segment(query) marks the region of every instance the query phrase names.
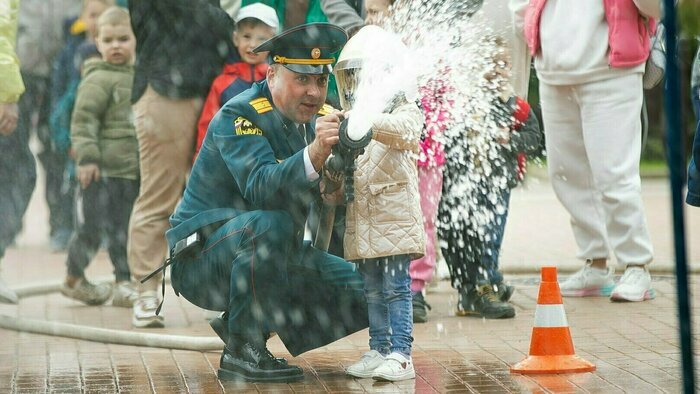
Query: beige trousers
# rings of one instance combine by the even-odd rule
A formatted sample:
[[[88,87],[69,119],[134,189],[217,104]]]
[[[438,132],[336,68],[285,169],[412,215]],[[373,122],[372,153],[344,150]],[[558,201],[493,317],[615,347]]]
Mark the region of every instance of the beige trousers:
[[[160,95],[149,86],[144,94],[133,106],[135,127],[139,144],[140,162],[140,192],[133,209],[129,227],[128,256],[131,273],[138,282],[161,265],[167,254],[167,244],[164,233],[169,227],[168,220],[182,194],[193,156],[197,122],[202,104],[201,99],[171,99]],[[160,285],[161,275],[156,275],[144,284],[139,284],[139,291],[154,290]]]

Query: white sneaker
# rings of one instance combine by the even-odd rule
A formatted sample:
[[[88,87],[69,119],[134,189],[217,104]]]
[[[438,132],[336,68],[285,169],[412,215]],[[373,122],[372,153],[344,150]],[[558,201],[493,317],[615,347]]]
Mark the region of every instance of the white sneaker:
[[[383,363],[375,369],[371,377],[376,380],[398,381],[416,378],[415,377],[415,372],[412,361],[410,357],[407,358],[401,354],[393,351],[391,354],[387,356]]]
[[[655,293],[651,286],[651,277],[649,273],[644,267],[635,266],[633,267],[627,267],[619,282],[612,292],[610,299],[613,301],[643,301],[655,298]]]
[[[376,368],[384,362],[385,358],[382,354],[375,350],[370,350],[363,355],[359,361],[347,368],[346,372],[348,375],[360,378],[370,378]]]
[[[160,302],[157,291],[154,290],[150,291],[146,291],[139,294],[137,300],[134,302],[133,309],[132,323],[134,327],[143,328],[160,328],[164,327],[164,318],[160,315],[155,314]]]
[[[18,297],[16,293],[9,287],[9,285],[0,278],[0,302],[5,303],[14,304],[18,304]]]
[[[122,281],[117,283],[113,291],[112,305],[118,307],[131,308],[138,297],[138,293],[132,283],[128,281]]]
[[[112,286],[108,283],[102,283],[94,284],[85,279],[84,277],[75,282],[74,287],[70,287],[64,282],[60,290],[63,295],[67,297],[84,303],[88,305],[103,305],[112,295]]]
[[[600,296],[609,296],[612,290],[615,286],[613,275],[615,270],[608,266],[605,271],[592,267],[590,262],[587,262],[585,266],[560,284],[560,288],[562,296],[575,297]]]

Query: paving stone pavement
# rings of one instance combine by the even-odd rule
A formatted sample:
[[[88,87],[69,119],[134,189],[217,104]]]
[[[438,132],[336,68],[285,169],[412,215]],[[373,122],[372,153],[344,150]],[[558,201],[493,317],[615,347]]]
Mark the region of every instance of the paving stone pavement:
[[[518,310],[515,319],[491,320],[455,316],[456,294],[445,280],[429,291],[427,301],[433,306],[428,323],[414,325],[414,359],[417,376],[415,380],[396,383],[378,383],[368,379],[353,379],[344,375],[343,370],[367,351],[367,331],[362,331],[323,348],[308,352],[289,361],[304,368],[306,380],[291,384],[239,384],[217,381],[216,374],[220,352],[199,352],[116,345],[0,330],[0,392],[160,392],[290,392],[472,392],[476,393],[561,392],[601,393],[616,392],[643,393],[662,392],[675,393],[681,390],[680,354],[676,316],[674,279],[670,276],[654,276],[657,299],[643,303],[612,303],[603,298],[564,299],[565,308],[577,354],[596,364],[598,370],[593,373],[544,376],[511,375],[508,368],[527,354],[538,289],[538,277],[533,275],[507,275],[506,279],[518,287],[512,301]],[[130,310],[108,306],[88,307],[55,293],[22,299],[18,306],[0,304],[0,314],[118,329],[130,330]],[[63,273],[65,255],[30,249],[10,249],[4,263],[4,277],[11,283],[55,282]],[[166,329],[139,331],[199,336],[212,335],[202,310],[177,297],[168,289],[164,306]],[[111,271],[107,256],[101,253],[87,272],[88,277],[103,277]],[[276,355],[290,357],[278,338],[272,338],[269,347]],[[694,294],[700,291],[700,275],[691,277]],[[700,328],[697,302],[693,310],[696,334]],[[695,336],[696,365],[700,365],[700,342]]]
[[[415,325],[413,356],[417,373],[416,380],[394,383],[377,383],[369,379],[353,379],[345,376],[343,370],[367,350],[367,330],[362,331],[323,348],[308,352],[289,361],[304,368],[306,380],[292,384],[237,384],[217,381],[216,374],[220,352],[196,352],[106,344],[17,332],[0,329],[0,393],[75,392],[169,393],[174,392],[281,392],[449,392],[502,393],[513,392],[650,393],[657,392],[678,393],[681,388],[680,354],[674,286],[668,193],[665,180],[644,181],[643,195],[657,258],[652,267],[657,298],[649,302],[624,304],[611,303],[605,298],[565,299],[564,303],[577,354],[598,365],[595,373],[528,376],[510,374],[508,367],[524,358],[528,350],[538,288],[537,268],[547,264],[558,265],[563,275],[581,266],[573,256],[575,246],[566,215],[546,182],[535,180],[528,187],[514,192],[504,246],[502,263],[507,279],[518,287],[513,300],[518,316],[507,320],[488,320],[455,316],[456,294],[447,281],[438,282],[425,298],[432,306],[428,323]],[[2,261],[3,277],[14,286],[43,282],[58,283],[65,274],[65,253],[50,253],[47,246],[46,209],[41,201],[42,191],[38,186],[25,221],[25,231]],[[18,306],[0,304],[0,315],[41,319],[131,331],[130,310],[108,306],[88,307],[55,293],[22,299]],[[204,311],[175,296],[169,287],[164,307],[166,329],[133,331],[200,336],[212,336]],[[111,275],[111,267],[103,251],[86,271],[89,279]],[[697,295],[693,304],[695,364],[700,370],[700,316]],[[700,228],[700,210],[688,209],[688,240],[698,239]],[[700,249],[691,244],[688,252],[691,271],[700,272]],[[275,355],[290,357],[278,338],[272,338],[268,344]],[[700,274],[691,277],[693,294],[700,294]]]

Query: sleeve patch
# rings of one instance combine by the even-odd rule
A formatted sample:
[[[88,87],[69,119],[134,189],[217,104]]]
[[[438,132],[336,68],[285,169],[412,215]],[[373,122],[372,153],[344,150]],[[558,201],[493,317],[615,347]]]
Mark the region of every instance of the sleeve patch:
[[[247,119],[243,117],[239,117],[234,120],[235,132],[236,135],[263,135],[262,130],[260,129]]]

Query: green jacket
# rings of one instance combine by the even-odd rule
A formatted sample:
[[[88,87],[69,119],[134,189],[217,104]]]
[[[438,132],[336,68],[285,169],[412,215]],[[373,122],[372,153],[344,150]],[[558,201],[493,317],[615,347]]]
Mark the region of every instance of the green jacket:
[[[240,7],[243,7],[255,3],[263,3],[275,9],[277,14],[281,29],[283,29],[294,26],[283,26],[285,20],[286,0],[243,0]],[[305,23],[320,22],[328,22],[328,20],[322,9],[320,0],[308,0],[308,8]]]
[[[20,72],[19,61],[15,51],[16,36],[17,30],[17,17],[19,5],[19,0],[0,0],[0,18],[0,103],[15,103],[19,101],[19,98],[24,91],[24,86]]]
[[[130,99],[134,73],[133,66],[127,65],[119,66],[110,64],[98,59],[91,59],[84,64],[82,79],[79,86],[71,123],[71,142],[76,155],[76,164],[96,163],[100,168],[101,176],[131,179],[139,179],[138,143],[134,127]]]

